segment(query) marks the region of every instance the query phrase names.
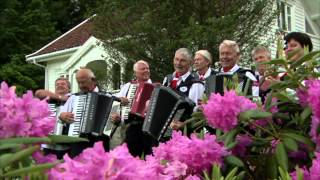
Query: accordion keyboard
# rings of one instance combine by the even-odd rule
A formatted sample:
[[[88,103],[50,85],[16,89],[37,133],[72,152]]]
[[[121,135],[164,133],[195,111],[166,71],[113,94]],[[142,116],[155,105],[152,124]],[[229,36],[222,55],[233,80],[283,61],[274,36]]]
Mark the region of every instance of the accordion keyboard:
[[[74,121],[71,125],[70,123],[69,129],[68,136],[79,137],[80,133],[81,121],[83,113],[82,114],[83,108],[82,108],[86,101],[86,95],[79,95],[81,96],[76,96],[75,101],[75,108],[74,108],[72,113],[74,114]]]
[[[121,119],[124,121],[128,120],[129,114],[131,110],[131,108],[132,102],[136,93],[137,87],[138,89],[138,84],[130,84],[129,91],[128,89],[127,97],[129,101],[129,104],[125,106],[122,106],[121,111]]]

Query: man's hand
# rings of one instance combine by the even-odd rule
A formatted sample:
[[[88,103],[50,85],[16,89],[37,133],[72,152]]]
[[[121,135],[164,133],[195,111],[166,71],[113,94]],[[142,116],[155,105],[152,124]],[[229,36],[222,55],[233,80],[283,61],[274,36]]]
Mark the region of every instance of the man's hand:
[[[260,85],[260,89],[263,91],[267,91],[270,87],[271,85],[275,83],[280,81],[280,80],[277,76],[276,78],[271,76],[269,76],[265,78],[264,82]]]
[[[125,97],[120,97],[121,102],[121,106],[122,104],[124,106],[129,104],[129,100]]]
[[[69,124],[74,122],[74,117],[73,113],[69,112],[61,112],[60,116],[59,117],[60,120],[64,121],[64,122]]]
[[[120,114],[114,112],[112,113],[111,114],[111,119],[114,124],[117,124],[121,122],[121,119]]]
[[[179,130],[183,128],[185,125],[185,123],[177,120],[173,120],[170,125],[171,128],[175,130]]]

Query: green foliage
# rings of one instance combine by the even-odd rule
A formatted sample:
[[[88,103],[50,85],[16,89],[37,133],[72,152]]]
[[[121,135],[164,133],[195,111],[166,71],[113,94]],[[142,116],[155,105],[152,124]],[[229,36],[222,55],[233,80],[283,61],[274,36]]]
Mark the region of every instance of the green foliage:
[[[234,168],[224,176],[223,177],[223,173],[221,171],[220,166],[215,164],[216,165],[213,165],[211,173],[211,176],[209,176],[208,172],[204,172],[204,178],[202,179],[209,180],[239,180],[243,179],[243,172],[238,173],[238,168],[236,167]]]
[[[208,49],[213,55],[213,61],[218,61],[218,45],[225,39],[230,39],[235,40],[239,43],[244,54],[248,53],[258,42],[260,37],[268,30],[274,17],[275,13],[272,9],[272,0],[259,0],[255,1],[247,0],[228,0],[224,1],[218,0],[195,0],[197,1],[177,0],[151,1],[147,0],[136,1],[130,0],[103,0],[97,11],[99,15],[95,18],[96,36],[104,41],[108,51],[113,52],[112,57],[120,62],[124,61],[119,55],[119,51],[125,56],[128,61],[135,61],[141,59],[148,61],[151,65],[152,79],[159,81],[167,74],[173,72],[173,67],[172,63],[175,50],[181,47],[185,47],[189,48],[194,52],[200,49]],[[248,57],[244,57],[242,61],[250,61]],[[130,76],[125,78],[129,78],[133,75],[129,72]]]
[[[63,0],[59,1],[39,0],[2,0],[0,7],[0,44],[0,74],[1,80],[5,80],[8,84],[16,86],[17,94],[21,95],[27,90],[33,90],[41,88],[44,84],[44,69],[40,67],[25,62],[25,55],[32,53],[51,41],[60,34],[65,32],[83,20],[88,9],[92,8],[96,5],[97,1],[94,2],[81,0],[77,1]]]
[[[8,138],[0,140],[0,178],[20,178],[39,179],[45,179],[47,175],[44,172],[59,163],[59,161],[43,164],[37,164],[32,157],[33,153],[40,150],[40,146],[35,144],[45,143],[49,144],[60,143],[70,143],[77,142],[88,141],[87,139],[65,136],[50,135],[47,137],[28,137]]]
[[[295,170],[295,166],[301,166],[310,167],[315,149],[315,143],[311,140],[310,133],[310,125],[313,114],[311,107],[301,105],[296,93],[297,89],[306,90],[304,81],[308,79],[319,79],[320,73],[315,70],[319,65],[318,59],[320,56],[320,51],[316,51],[309,53],[305,51],[305,55],[296,61],[291,61],[282,56],[281,58],[268,61],[269,67],[267,76],[277,76],[281,73],[285,72],[288,74],[280,81],[276,81],[271,86],[271,92],[267,95],[263,110],[260,103],[258,109],[250,110],[240,113],[238,117],[238,125],[230,131],[224,132],[218,129],[215,130],[218,141],[223,142],[226,148],[232,151],[239,145],[241,146],[241,141],[236,140],[240,136],[248,136],[252,141],[246,148],[245,155],[232,154],[225,157],[224,161],[225,169],[224,174],[231,172],[232,168],[236,167],[244,173],[245,179],[272,179],[291,180],[289,173]],[[208,126],[208,123],[202,112],[196,112],[188,122],[198,129]],[[303,159],[296,159],[293,154],[295,151],[307,154]],[[214,179],[223,179],[220,170],[216,168],[214,170]],[[303,172],[296,167],[297,179],[303,179]],[[227,89],[235,89],[238,87],[230,82],[227,83]],[[260,119],[265,119],[265,124],[258,124]],[[275,113],[270,110],[275,108],[279,110]],[[206,173],[205,178],[211,179]]]

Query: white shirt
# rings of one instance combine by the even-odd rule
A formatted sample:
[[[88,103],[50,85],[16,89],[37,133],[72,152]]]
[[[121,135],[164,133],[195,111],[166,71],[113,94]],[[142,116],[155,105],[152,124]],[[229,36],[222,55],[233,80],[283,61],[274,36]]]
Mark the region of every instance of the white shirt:
[[[233,75],[236,71],[240,69],[240,68],[236,63],[229,71],[225,72],[224,71],[222,67],[220,71],[221,73],[222,74],[228,74]],[[257,81],[256,77],[249,71],[248,70],[245,74],[246,77],[253,81]]]
[[[119,92],[115,94],[113,94],[117,97],[126,97],[128,91],[130,86],[131,82],[129,82],[127,83],[122,86],[121,85],[120,91],[121,92]],[[148,79],[147,81],[148,83],[152,83],[151,79]]]
[[[203,79],[205,79],[211,75],[212,69],[211,70],[210,66],[206,72],[203,77],[205,78]],[[199,78],[200,76],[200,75],[198,71],[196,72],[198,76]]]

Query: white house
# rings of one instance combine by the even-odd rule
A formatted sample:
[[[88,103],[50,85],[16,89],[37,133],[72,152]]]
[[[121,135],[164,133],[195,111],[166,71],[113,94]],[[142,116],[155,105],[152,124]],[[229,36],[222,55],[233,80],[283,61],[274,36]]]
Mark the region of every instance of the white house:
[[[124,70],[124,65],[120,65],[116,63],[108,56],[108,52],[98,44],[101,44],[98,39],[93,36],[93,24],[89,18],[32,54],[26,55],[26,61],[45,68],[45,88],[54,91],[54,80],[61,76],[67,77],[72,82],[72,92],[78,92],[78,86],[75,80],[75,74],[76,70],[83,66],[93,66],[102,69],[106,69],[106,73],[111,69],[111,74],[105,74],[106,79],[108,86],[104,88],[109,90],[119,88],[121,74]],[[307,33],[312,39],[314,50],[320,50],[320,0],[277,0],[276,3],[277,7],[281,12],[279,16],[274,22],[273,28],[268,33],[266,39],[270,38],[270,39],[274,38],[279,31],[284,32],[297,31]],[[276,45],[272,44],[270,47],[274,55],[276,51]]]
[[[75,72],[81,67],[88,67],[88,66],[104,70],[105,81],[107,81],[108,86],[104,87],[107,90],[118,89],[120,84],[120,65],[116,63],[111,59],[99,40],[93,36],[93,24],[90,17],[89,18],[43,47],[35,52],[26,56],[26,61],[42,67],[45,69],[45,89],[53,91],[55,90],[54,83],[57,78],[62,76],[67,78],[70,80],[72,87],[72,92],[78,92],[78,86],[75,79]],[[112,74],[108,74],[111,68]],[[119,78],[111,78],[115,76]]]
[[[313,43],[313,50],[320,50],[320,0],[277,0],[275,5],[276,5],[280,12],[280,14],[274,22],[273,27],[268,33],[267,38],[275,38],[279,32],[286,34],[285,33],[294,31],[307,33],[310,36]],[[272,54],[275,55],[276,53],[276,42],[271,45]]]

